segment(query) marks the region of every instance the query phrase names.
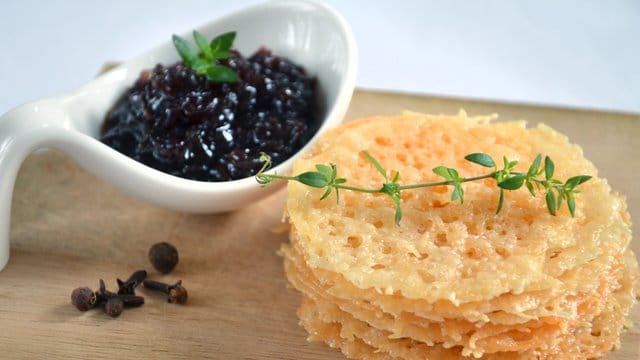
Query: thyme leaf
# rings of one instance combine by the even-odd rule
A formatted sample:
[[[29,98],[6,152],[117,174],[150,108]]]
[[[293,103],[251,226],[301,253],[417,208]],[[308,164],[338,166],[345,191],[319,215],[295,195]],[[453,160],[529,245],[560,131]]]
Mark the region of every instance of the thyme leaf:
[[[184,64],[196,72],[197,74],[206,76],[210,81],[217,82],[232,83],[239,82],[240,78],[234,70],[226,66],[218,64],[218,60],[226,59],[232,56],[230,50],[236,35],[236,32],[228,32],[220,35],[208,42],[204,36],[197,31],[193,31],[193,35],[197,48],[187,41],[179,36],[174,34],[172,38],[174,46],[182,59]]]

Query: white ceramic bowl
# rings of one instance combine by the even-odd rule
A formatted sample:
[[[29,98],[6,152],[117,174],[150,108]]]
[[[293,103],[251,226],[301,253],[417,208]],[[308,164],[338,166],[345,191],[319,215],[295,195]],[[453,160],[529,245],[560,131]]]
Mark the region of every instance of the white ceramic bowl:
[[[135,161],[96,140],[106,112],[125,89],[132,85],[141,70],[153,67],[157,63],[170,64],[180,59],[169,38],[166,43],[121,65],[77,90],[61,96],[23,105],[12,110],[0,117],[0,270],[5,266],[9,256],[9,220],[13,187],[19,167],[28,154],[37,149],[46,147],[60,149],[88,170],[126,192],[155,204],[180,211],[199,213],[229,211],[248,204],[273,192],[277,187],[273,186],[261,188],[254,178],[211,183],[183,179],[160,172]],[[195,28],[209,38],[227,31],[238,31],[234,47],[247,56],[263,45],[272,49],[275,54],[286,57],[304,66],[309,73],[317,77],[322,99],[321,103],[323,123],[311,142],[315,141],[320,133],[340,123],[346,111],[354,89],[357,61],[357,53],[354,38],[346,21],[333,10],[319,3],[307,1],[280,0],[255,5]],[[297,155],[273,169],[280,173],[287,173]],[[192,40],[190,32],[181,36]]]

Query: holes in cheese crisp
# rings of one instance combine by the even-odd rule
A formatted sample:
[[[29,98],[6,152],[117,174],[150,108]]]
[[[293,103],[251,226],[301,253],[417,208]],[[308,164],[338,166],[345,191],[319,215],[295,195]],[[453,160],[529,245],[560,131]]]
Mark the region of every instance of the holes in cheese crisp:
[[[373,221],[373,225],[377,228],[379,229],[383,227],[384,226],[384,222],[382,220],[378,219],[377,219]]]
[[[448,243],[447,234],[441,232],[436,235],[436,237],[435,244],[438,246],[446,246]]]
[[[455,222],[459,220],[459,218],[456,214],[452,213],[443,213],[441,217],[443,223],[448,224]]]
[[[467,225],[467,230],[468,234],[473,235],[480,235],[480,231],[476,223],[470,223],[465,225]]]
[[[371,269],[378,270],[386,268],[386,266],[382,264],[376,264],[370,267],[373,268]]]
[[[409,201],[410,200],[414,197],[414,193],[409,191],[405,191],[401,193],[401,200],[405,202]]]
[[[522,342],[530,340],[533,335],[532,335],[531,331],[524,331],[512,330],[505,333],[504,334],[509,337],[512,341],[518,342]]]
[[[559,256],[561,252],[562,251],[554,251],[549,255],[549,259],[553,259]]]
[[[384,254],[388,254],[392,253],[393,249],[390,245],[386,244],[383,247],[383,252]]]
[[[435,281],[435,276],[423,269],[417,269],[416,272],[425,283],[431,283]]]
[[[410,206],[418,212],[425,212],[431,209],[431,203],[428,201],[423,200],[421,201],[417,201],[412,203]]]
[[[444,186],[436,186],[428,188],[426,188],[433,192],[443,194],[448,192],[449,190],[449,188],[448,187],[443,185]]]
[[[440,201],[436,199],[437,200],[433,200],[432,205],[435,208],[441,208],[446,206],[450,204],[450,202],[446,202]]]
[[[406,165],[407,163],[407,157],[405,153],[396,153],[396,159],[402,163]]]
[[[362,241],[360,237],[351,235],[353,236],[347,236],[347,242],[345,246],[356,249],[357,248],[359,248],[362,243]]]
[[[376,137],[375,140],[376,144],[382,146],[390,146],[392,143],[390,139],[386,137]]]
[[[505,258],[509,256],[509,252],[504,248],[503,247],[499,247],[495,249],[496,253],[502,257],[503,258]]]
[[[417,232],[422,235],[432,228],[433,224],[433,221],[429,220],[427,220],[423,223],[418,224],[417,228]]]
[[[480,252],[478,249],[471,247],[473,248],[469,248],[465,253],[466,256],[471,259],[479,259],[482,257]]]
[[[529,225],[531,225],[533,223],[534,219],[534,215],[532,214],[526,214],[522,216],[523,220]]]
[[[326,201],[323,201],[319,199],[317,199],[312,202],[312,207],[316,209],[323,209],[327,207],[328,205]]]
[[[336,225],[336,224],[334,220],[330,219],[328,222],[328,225],[329,229],[328,233],[330,236],[334,236],[337,234]]]

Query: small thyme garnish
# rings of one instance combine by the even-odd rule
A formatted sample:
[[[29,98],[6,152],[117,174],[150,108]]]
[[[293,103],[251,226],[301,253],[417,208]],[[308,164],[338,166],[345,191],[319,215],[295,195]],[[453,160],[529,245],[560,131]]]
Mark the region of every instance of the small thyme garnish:
[[[494,169],[489,173],[478,176],[465,178],[459,175],[458,170],[439,165],[431,170],[436,174],[444,179],[442,181],[403,185],[399,183],[400,172],[396,172],[390,181],[387,172],[367,151],[361,151],[366,158],[385,179],[381,187],[372,189],[346,185],[347,179],[337,177],[337,165],[315,164],[317,171],[309,171],[293,176],[264,173],[271,167],[271,159],[267,154],[261,153],[260,159],[264,164],[255,177],[258,182],[264,186],[278,180],[296,181],[308,186],[326,189],[320,199],[325,199],[334,191],[339,202],[339,190],[347,190],[366,193],[380,193],[389,196],[395,204],[395,221],[397,225],[402,218],[401,199],[400,193],[404,190],[440,186],[452,186],[451,202],[460,200],[460,204],[464,202],[464,190],[461,183],[491,178],[495,180],[500,192],[496,214],[500,212],[503,206],[505,190],[516,190],[525,185],[532,196],[536,197],[536,191],[545,191],[545,199],[549,213],[555,216],[564,201],[572,217],[575,216],[575,200],[574,195],[579,192],[576,187],[592,178],[587,175],[580,175],[569,178],[565,183],[553,177],[555,168],[553,161],[546,155],[542,164],[542,155],[538,154],[526,173],[513,171],[519,161],[512,161],[503,156],[503,166],[499,170],[492,156],[482,153],[474,153],[464,156],[466,160],[481,166]]]
[[[198,31],[193,31],[193,36],[198,48],[198,49],[184,39],[174,34],[172,37],[173,43],[186,66],[194,70],[197,74],[206,76],[210,80],[216,82],[225,82],[230,83],[239,82],[240,78],[234,70],[228,67],[217,64],[217,61],[230,58],[232,54],[230,50],[236,35],[236,32],[229,32],[219,35],[209,42]]]

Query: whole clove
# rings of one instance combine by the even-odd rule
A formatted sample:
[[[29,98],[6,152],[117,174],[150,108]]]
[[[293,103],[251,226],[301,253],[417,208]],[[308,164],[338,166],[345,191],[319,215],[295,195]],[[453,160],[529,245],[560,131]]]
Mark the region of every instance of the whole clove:
[[[99,279],[99,289],[95,292],[98,304],[107,302],[109,299],[115,297],[117,294],[110,291],[106,289],[106,287],[105,283],[103,279]]]
[[[187,290],[182,285],[182,280],[177,281],[175,284],[171,285],[164,283],[152,280],[144,280],[143,284],[145,288],[152,290],[159,291],[167,294],[167,301],[170,303],[175,303],[182,304],[186,303],[188,296]]]
[[[130,294],[121,294],[116,296],[121,299],[123,303],[124,307],[138,307],[144,304],[145,300],[144,301],[144,297]]]
[[[116,279],[119,288],[117,293],[120,295],[135,295],[135,288],[141,284],[145,280],[147,276],[147,272],[144,270],[138,270],[133,273],[126,281],[120,279]]]

